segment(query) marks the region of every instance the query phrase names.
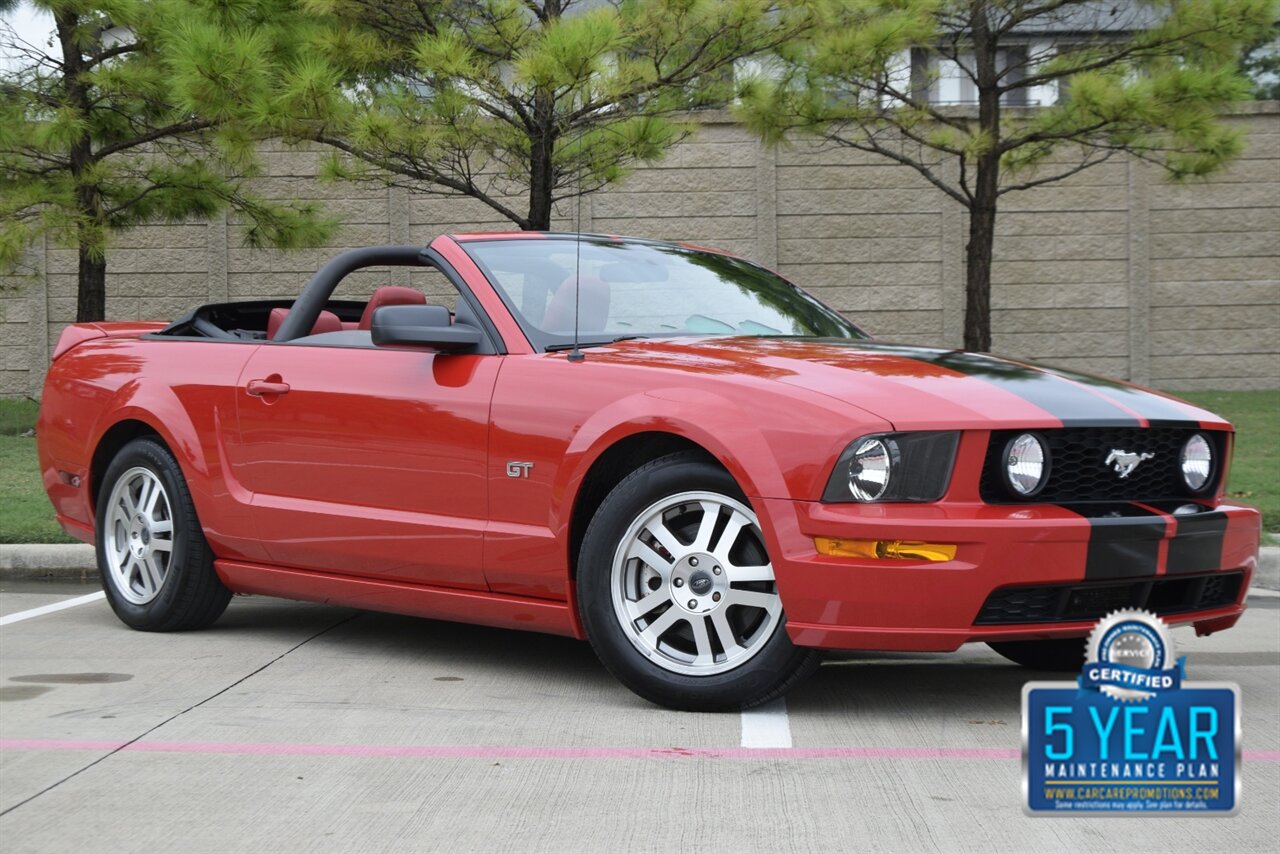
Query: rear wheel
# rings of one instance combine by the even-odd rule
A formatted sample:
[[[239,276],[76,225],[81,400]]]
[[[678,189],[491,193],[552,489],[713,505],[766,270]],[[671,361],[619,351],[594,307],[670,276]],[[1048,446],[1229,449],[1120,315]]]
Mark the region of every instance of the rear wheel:
[[[591,643],[604,664],[629,688],[652,702],[678,709],[699,710],[742,709],[779,696],[816,668],[819,654],[790,644],[772,567],[754,512],[729,474],[698,453],[682,452],[650,462],[624,479],[604,501],[586,532],[578,567],[578,608]]]
[[[1004,657],[1022,666],[1037,670],[1056,672],[1079,672],[1084,664],[1085,638],[1070,638],[1024,641],[990,642],[988,646]]]
[[[154,438],[138,438],[124,446],[107,469],[97,500],[97,558],[107,598],[118,617],[132,628],[151,631],[172,631],[200,628],[212,624],[225,609],[232,593],[219,581],[213,566],[213,555],[206,542],[181,470],[170,451]]]

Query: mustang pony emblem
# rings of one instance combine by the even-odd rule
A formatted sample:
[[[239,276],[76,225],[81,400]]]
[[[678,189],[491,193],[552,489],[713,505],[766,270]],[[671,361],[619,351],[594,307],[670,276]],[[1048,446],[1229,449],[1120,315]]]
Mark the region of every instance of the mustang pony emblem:
[[[1154,458],[1154,453],[1133,453],[1113,448],[1103,463],[1113,466],[1120,479],[1125,479],[1132,473],[1141,462]]]

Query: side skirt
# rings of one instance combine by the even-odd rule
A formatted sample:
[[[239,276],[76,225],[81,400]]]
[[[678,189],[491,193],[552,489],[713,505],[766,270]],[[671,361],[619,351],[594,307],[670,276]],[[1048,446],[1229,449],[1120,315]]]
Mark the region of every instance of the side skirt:
[[[428,618],[577,637],[568,603],[528,599],[498,594],[476,592],[334,575],[217,559],[215,567],[221,581],[234,592],[269,596]]]

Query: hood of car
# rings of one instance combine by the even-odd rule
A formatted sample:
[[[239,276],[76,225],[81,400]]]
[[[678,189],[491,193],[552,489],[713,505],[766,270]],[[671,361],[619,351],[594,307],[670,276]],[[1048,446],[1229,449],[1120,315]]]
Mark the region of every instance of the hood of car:
[[[896,430],[1020,427],[1047,428],[1063,426],[1228,426],[1220,417],[1180,400],[1127,383],[989,355],[961,351],[858,340],[751,337],[720,337],[712,338],[648,339],[618,342],[588,358],[696,373],[768,379],[842,400],[891,422]]]

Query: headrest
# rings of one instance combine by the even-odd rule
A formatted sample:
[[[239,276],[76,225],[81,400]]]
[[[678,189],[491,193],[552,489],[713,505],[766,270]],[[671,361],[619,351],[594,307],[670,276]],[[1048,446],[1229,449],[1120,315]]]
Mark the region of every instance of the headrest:
[[[544,331],[566,334],[574,330],[575,300],[578,317],[578,329],[583,332],[602,332],[608,323],[611,291],[609,284],[594,276],[583,276],[576,278],[571,276],[563,281],[550,300],[541,327]]]
[[[319,315],[309,334],[314,335],[328,332],[341,331],[343,327],[340,318],[334,313],[322,310]],[[267,340],[274,340],[284,320],[289,313],[289,309],[277,307],[271,310],[268,321],[267,332]]]
[[[389,305],[405,305],[426,304],[426,296],[421,292],[412,288],[397,286],[384,286],[377,289],[371,297],[362,314],[358,327],[361,331],[370,329],[373,313],[378,308]]]

